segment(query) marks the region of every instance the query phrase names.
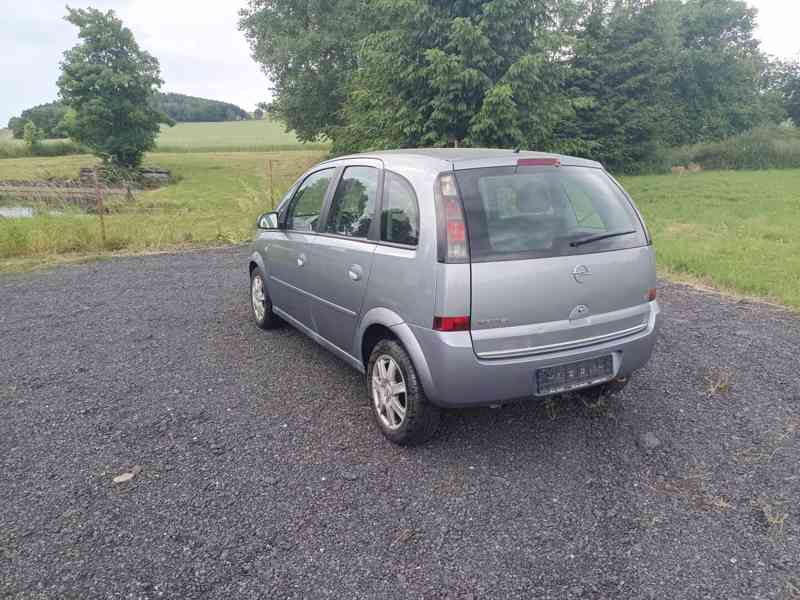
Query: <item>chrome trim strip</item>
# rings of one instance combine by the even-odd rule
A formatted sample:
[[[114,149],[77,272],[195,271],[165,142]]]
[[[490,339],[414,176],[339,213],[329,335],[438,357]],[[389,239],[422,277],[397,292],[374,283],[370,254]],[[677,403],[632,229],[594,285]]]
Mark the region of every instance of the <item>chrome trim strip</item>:
[[[355,317],[357,313],[346,308],[326,300],[280,279],[271,274],[269,278],[291,289],[309,297],[330,307],[351,317]]]
[[[537,336],[541,334],[560,333],[566,330],[587,325],[608,325],[613,327],[618,321],[628,321],[625,326],[632,327],[648,320],[652,308],[647,303],[610,312],[596,314],[574,321],[566,320],[510,326],[506,326],[472,330],[473,339],[481,342],[507,339],[518,337]],[[474,325],[478,323],[473,314]]]
[[[637,333],[648,328],[649,323],[645,323],[623,330],[589,338],[534,347],[519,349],[494,351],[475,353],[481,358],[507,358],[540,354],[556,351],[573,349],[613,340]]]

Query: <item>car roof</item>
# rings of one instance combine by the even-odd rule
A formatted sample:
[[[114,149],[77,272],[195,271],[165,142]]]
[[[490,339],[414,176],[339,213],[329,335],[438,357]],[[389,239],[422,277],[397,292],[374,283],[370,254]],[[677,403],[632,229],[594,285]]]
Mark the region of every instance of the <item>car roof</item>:
[[[381,150],[337,157],[324,162],[350,161],[361,159],[374,159],[382,161],[387,168],[404,164],[418,168],[425,167],[437,172],[496,166],[513,165],[521,158],[557,158],[562,165],[602,168],[601,163],[587,159],[565,155],[531,151],[517,151],[509,149],[483,148],[419,148],[413,149]]]

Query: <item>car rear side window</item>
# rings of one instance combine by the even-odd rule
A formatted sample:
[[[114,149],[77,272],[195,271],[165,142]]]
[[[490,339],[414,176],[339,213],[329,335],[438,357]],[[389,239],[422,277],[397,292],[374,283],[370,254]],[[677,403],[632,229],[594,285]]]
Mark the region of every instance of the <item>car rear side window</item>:
[[[418,242],[419,220],[419,215],[416,195],[411,185],[404,177],[389,171],[385,171],[384,186],[381,220],[381,240],[405,245],[416,246]]]
[[[472,260],[508,260],[518,258],[539,258],[590,253],[644,246],[647,241],[640,221],[629,201],[605,172],[598,168],[565,166],[519,166],[475,169],[456,172],[456,176],[466,216]]]
[[[287,211],[286,223],[287,229],[301,231],[318,231],[320,217],[326,193],[334,174],[335,170],[331,168],[318,171],[308,176],[298,188]]]
[[[379,172],[377,168],[364,166],[353,166],[345,168],[336,190],[332,203],[325,231],[350,237],[367,238],[375,215]]]

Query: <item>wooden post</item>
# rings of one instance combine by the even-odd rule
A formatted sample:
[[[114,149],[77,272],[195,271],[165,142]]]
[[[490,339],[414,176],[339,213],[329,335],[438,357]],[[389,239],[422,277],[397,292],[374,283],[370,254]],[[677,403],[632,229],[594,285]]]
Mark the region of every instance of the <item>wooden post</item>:
[[[101,232],[101,241],[104,249],[106,245],[106,232],[104,220],[104,208],[103,195],[101,191],[97,171],[95,167],[94,173],[96,200],[96,210],[100,220]]]
[[[272,211],[275,207],[274,202],[274,195],[273,172],[273,160],[269,159],[267,163],[268,167],[268,177],[270,200],[270,205]]]

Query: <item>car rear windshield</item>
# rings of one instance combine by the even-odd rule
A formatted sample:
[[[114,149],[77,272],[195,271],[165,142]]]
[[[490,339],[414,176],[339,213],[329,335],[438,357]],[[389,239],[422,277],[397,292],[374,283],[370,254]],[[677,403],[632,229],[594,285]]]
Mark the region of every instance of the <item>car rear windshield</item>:
[[[465,212],[469,236],[470,254],[473,261],[509,260],[528,258],[541,258],[591,253],[630,248],[645,245],[647,241],[642,225],[632,205],[610,177],[601,168],[562,166],[510,166],[464,170],[455,172]]]

